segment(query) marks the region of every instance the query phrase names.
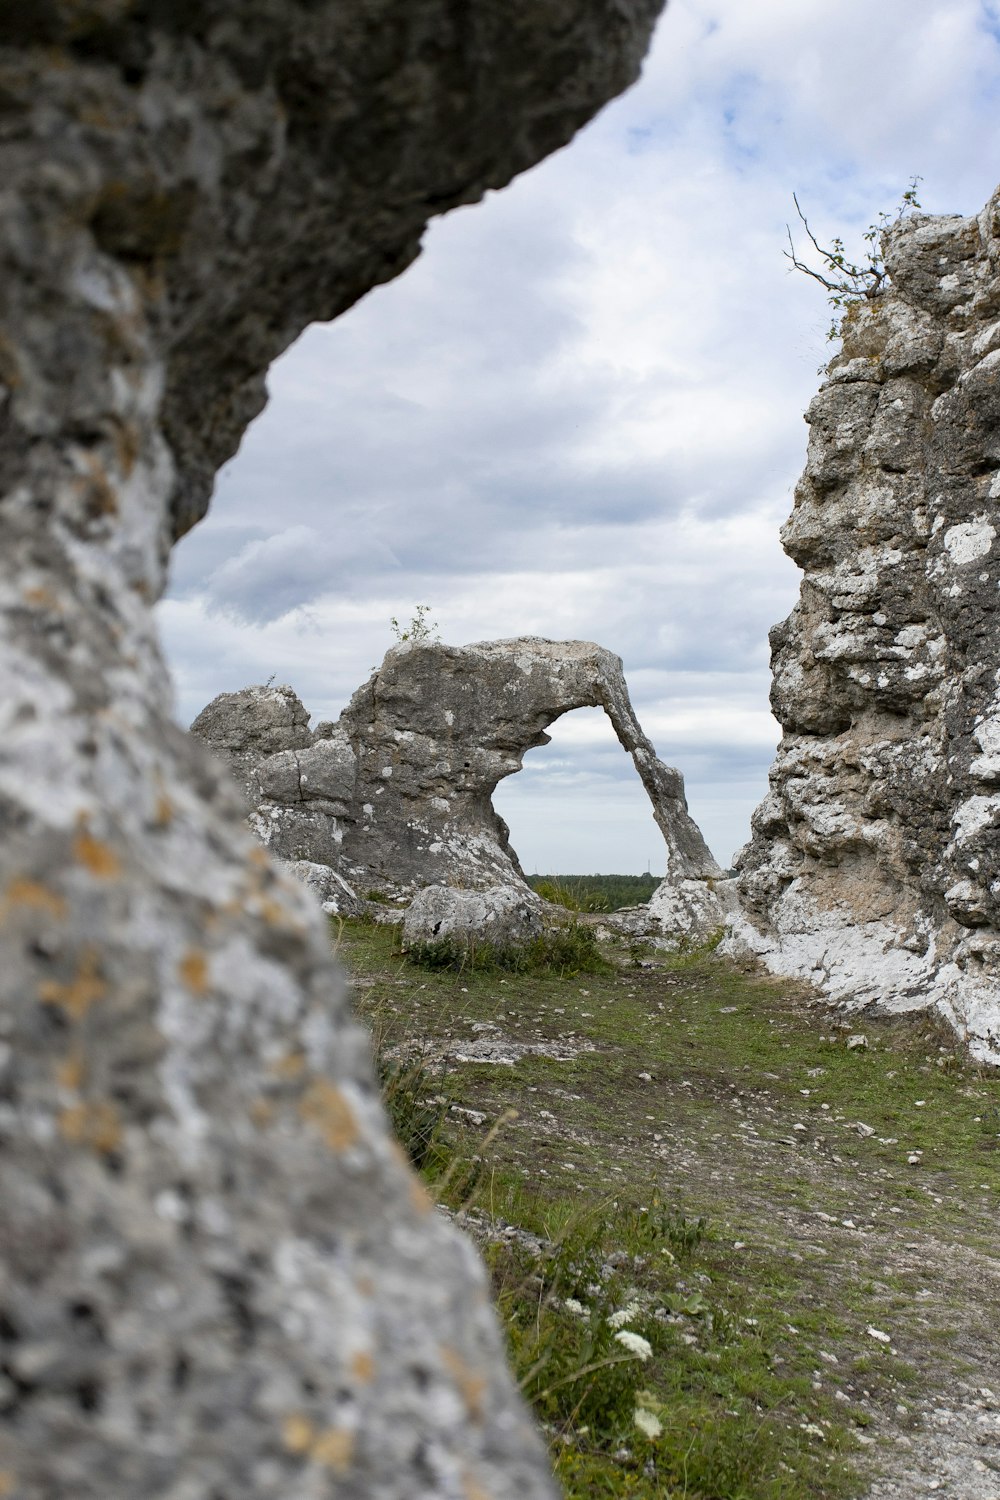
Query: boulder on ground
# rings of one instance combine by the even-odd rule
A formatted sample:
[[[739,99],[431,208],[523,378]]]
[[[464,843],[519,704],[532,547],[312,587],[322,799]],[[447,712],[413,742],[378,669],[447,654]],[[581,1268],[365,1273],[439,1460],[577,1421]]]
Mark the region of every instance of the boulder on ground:
[[[403,946],[409,948],[421,943],[452,941],[463,947],[473,947],[484,942],[495,948],[517,948],[525,945],[542,934],[545,904],[524,885],[504,885],[478,890],[467,890],[435,885],[419,890],[403,918]]]

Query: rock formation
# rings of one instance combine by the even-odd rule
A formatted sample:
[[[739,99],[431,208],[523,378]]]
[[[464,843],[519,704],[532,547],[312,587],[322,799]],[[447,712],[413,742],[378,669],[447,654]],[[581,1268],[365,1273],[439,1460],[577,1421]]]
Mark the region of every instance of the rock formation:
[[[356,890],[405,891],[441,884],[470,888],[524,886],[523,872],[490,798],[501,779],[520,770],[526,750],[549,742],[545,729],[565,713],[583,706],[603,706],[643,782],[665,842],[667,877],[657,896],[658,914],[672,932],[704,931],[720,925],[721,913],[712,885],[721,873],[688,813],[680,774],[658,760],[631,707],[620,658],[593,643],[526,637],[455,647],[434,643],[404,644],[389,650],[379,670],[356,692],[336,725],[322,725],[302,749],[282,749],[248,769],[253,750],[264,743],[265,729],[278,722],[297,735],[306,713],[290,688],[252,688],[218,697],[196,719],[191,730],[226,755],[247,781],[253,831],[283,860],[331,866]]]
[[[904,1009],[937,1004],[981,1058],[1000,1063],[1000,671],[998,500],[1000,496],[1000,196],[976,218],[913,216],[889,231],[884,251],[891,282],[883,296],[850,309],[841,347],[811,408],[808,460],[782,540],[805,575],[796,610],[773,633],[773,708],[785,731],[771,775],[771,792],[755,814],[752,839],[739,859],[739,889],[745,912],[732,946],[760,953],[775,972],[805,976],[836,997]]]
[[[406,949],[420,943],[433,943],[451,939],[461,947],[472,948],[484,942],[498,948],[518,948],[540,936],[544,929],[545,903],[525,885],[493,886],[479,891],[437,885],[425,887],[417,892],[405,911],[402,927],[402,942]]]
[[[0,1004],[0,1406],[0,1488],[10,1500],[328,1496],[373,1500],[550,1495],[544,1455],[504,1369],[484,1277],[468,1244],[434,1214],[390,1137],[372,1081],[366,1037],[349,1018],[316,903],[278,872],[245,827],[240,796],[199,745],[176,729],[150,609],[163,588],[169,543],[203,514],[215,471],[263,403],[266,366],[311,319],[332,317],[413,259],[427,218],[497,187],[559,145],[636,74],[660,0],[541,0],[527,7],[421,0],[211,0],[204,4],[51,1],[3,8],[0,30],[3,120],[0,148],[0,679],[2,686],[0,909],[4,940]]]

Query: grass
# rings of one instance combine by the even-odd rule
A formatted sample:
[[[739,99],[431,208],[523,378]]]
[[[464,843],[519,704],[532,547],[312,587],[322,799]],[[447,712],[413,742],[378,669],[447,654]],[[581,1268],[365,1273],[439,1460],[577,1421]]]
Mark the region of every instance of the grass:
[[[1000,1079],[966,1063],[949,1034],[925,1019],[849,1019],[816,1004],[804,991],[749,976],[707,952],[633,960],[628,947],[605,946],[597,972],[415,967],[397,952],[391,930],[347,923],[341,944],[362,1010],[376,1026],[379,1049],[406,1082],[391,1108],[421,1150],[421,1119],[435,1120],[422,1170],[434,1193],[467,1223],[484,1246],[516,1373],[551,1438],[554,1467],[570,1500],[603,1495],[725,1500],[839,1500],[862,1493],[872,1461],[871,1435],[909,1428],[922,1394],[991,1344],[990,1320],[1000,1311],[985,1280],[970,1293],[978,1251],[994,1247],[1000,1192]],[[449,1062],[465,1038],[512,1037],[530,1046],[512,1065]],[[633,1357],[615,1337],[615,1316],[634,1305],[626,1326],[651,1346],[648,1360]],[[865,1033],[866,1046],[847,1047],[854,1033]]]
[[[409,964],[433,971],[452,971],[458,973],[545,975],[562,979],[584,973],[606,972],[611,968],[602,955],[592,929],[575,922],[547,929],[529,942],[518,945],[470,944],[451,937],[411,944],[402,954]]]

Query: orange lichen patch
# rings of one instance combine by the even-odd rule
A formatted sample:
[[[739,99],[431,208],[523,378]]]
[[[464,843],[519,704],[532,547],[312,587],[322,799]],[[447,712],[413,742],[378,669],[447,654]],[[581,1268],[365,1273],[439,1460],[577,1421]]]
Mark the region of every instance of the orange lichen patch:
[[[327,1079],[317,1079],[307,1089],[299,1105],[299,1111],[303,1119],[320,1130],[331,1150],[341,1152],[355,1144],[360,1138],[360,1130],[354,1111],[342,1091]]]
[[[116,516],[119,510],[118,496],[110,482],[103,466],[97,456],[88,452],[84,457],[85,465],[89,472],[86,478],[81,481],[81,489],[86,501],[88,511],[91,517]]]
[[[55,611],[60,611],[61,606],[57,596],[44,586],[34,586],[24,589],[22,596],[25,602],[31,607]]]
[[[174,814],[173,804],[165,793],[160,793],[156,801],[154,813],[154,826],[158,828],[167,828],[173,820]]]
[[[262,1098],[257,1100],[251,1105],[249,1113],[253,1124],[259,1128],[265,1128],[273,1121],[275,1113],[275,1105],[270,1101]]]
[[[430,1213],[434,1205],[431,1197],[419,1178],[411,1174],[408,1192],[409,1200],[412,1208],[422,1218]]]
[[[306,1066],[305,1054],[300,1051],[293,1051],[286,1054],[270,1065],[270,1071],[278,1077],[287,1080],[293,1080],[301,1076]]]
[[[463,1487],[466,1500],[493,1500],[493,1497],[467,1469],[463,1473]]]
[[[482,1420],[483,1412],[483,1400],[487,1387],[486,1377],[476,1373],[466,1362],[459,1353],[446,1345],[440,1345],[439,1351],[442,1362],[456,1384],[472,1420],[477,1422]]]
[[[38,998],[42,1003],[58,1005],[75,1020],[82,1020],[93,1004],[104,998],[107,992],[107,985],[99,975],[99,962],[96,950],[89,948],[82,954],[75,978],[67,982],[47,981],[39,985]]]
[[[126,479],[130,476],[134,468],[141,447],[137,426],[133,423],[117,423],[114,432],[114,440],[117,460],[122,474]]]
[[[185,953],[178,966],[178,972],[183,983],[195,995],[202,996],[208,992],[210,985],[208,959],[204,951],[192,948]]]
[[[351,1374],[356,1381],[361,1384],[368,1384],[373,1380],[375,1373],[375,1362],[371,1353],[367,1351],[357,1351],[352,1357],[350,1363]]]
[[[367,1275],[362,1275],[357,1278],[356,1285],[358,1291],[361,1296],[369,1299],[375,1295],[376,1285],[373,1279]]]
[[[255,847],[249,851],[247,858],[250,865],[258,869],[267,868],[270,862],[268,856],[263,848]]]
[[[59,1062],[56,1066],[56,1076],[58,1084],[61,1088],[75,1092],[79,1090],[84,1080],[86,1069],[86,1064],[81,1054],[77,1053]]]
[[[0,1471],[0,1497],[6,1497],[14,1494],[17,1486],[17,1480],[15,1475],[9,1470]]]
[[[282,1426],[282,1442],[287,1451],[296,1454],[305,1454],[309,1452],[315,1439],[315,1429],[311,1421],[301,1414],[292,1414],[284,1419]]]
[[[64,1139],[74,1145],[86,1146],[100,1153],[109,1153],[117,1149],[122,1139],[122,1129],[118,1112],[114,1105],[105,1100],[74,1105],[61,1112],[58,1122],[59,1130]]]
[[[0,907],[0,915],[6,916],[10,910],[19,907],[40,911],[56,919],[64,918],[67,911],[67,903],[59,893],[32,879],[23,877],[16,877],[7,885]]]
[[[294,1454],[309,1458],[337,1472],[344,1472],[349,1466],[353,1453],[355,1440],[352,1432],[342,1428],[329,1428],[318,1432],[311,1420],[301,1414],[292,1414],[284,1419],[282,1426],[282,1439],[285,1449]]]
[[[293,919],[291,914],[283,904],[269,897],[260,897],[251,904],[251,909],[255,914],[260,916],[267,925],[273,927],[286,927],[296,930],[302,925]]]
[[[72,847],[73,857],[96,877],[108,880],[117,878],[121,872],[121,863],[117,854],[110,846],[92,836],[83,822],[76,836]]]
[[[343,1473],[349,1468],[353,1453],[355,1441],[354,1435],[351,1431],[341,1428],[328,1428],[317,1436],[310,1449],[310,1455],[314,1460],[339,1473]]]
[[[388,1147],[398,1163],[405,1171],[407,1178],[407,1192],[411,1208],[421,1217],[426,1216],[433,1208],[433,1201],[419,1177],[415,1175],[409,1156],[397,1140],[391,1139]]]

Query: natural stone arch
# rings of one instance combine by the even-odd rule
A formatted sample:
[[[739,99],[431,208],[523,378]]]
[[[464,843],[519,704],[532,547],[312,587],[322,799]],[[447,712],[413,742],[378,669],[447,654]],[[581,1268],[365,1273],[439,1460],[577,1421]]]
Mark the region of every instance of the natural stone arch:
[[[548,743],[547,727],[573,709],[600,706],[632,760],[664,840],[666,877],[657,896],[660,916],[676,934],[713,930],[723,918],[712,885],[722,874],[687,809],[681,774],[658,758],[631,705],[621,659],[593,642],[522,637],[454,647],[437,643],[405,643],[390,650],[378,670],[357,690],[336,724],[321,725],[310,739],[302,705],[289,688],[253,688],[220,696],[196,718],[192,731],[221,752],[247,781],[253,811],[250,824],[271,850],[315,880],[315,866],[331,868],[358,891],[377,889],[396,894],[438,884],[473,889],[523,883],[524,876],[505,823],[493,806],[492,795],[501,780],[520,771],[526,751]],[[250,766],[249,759],[282,736],[282,749]]]
[[[5,130],[0,148],[0,597],[2,1014],[0,1152],[6,1355],[25,1362],[0,1460],[7,1491],[23,1500],[58,1494],[252,1498],[338,1493],[371,1499],[552,1494],[543,1452],[505,1370],[484,1277],[468,1244],[433,1213],[390,1138],[371,1075],[366,1038],[349,1018],[316,904],[279,872],[246,830],[239,794],[199,745],[177,729],[150,608],[162,592],[170,542],[203,515],[214,473],[263,404],[266,367],[312,319],[332,317],[413,260],[428,216],[477,199],[562,144],[638,71],[660,0],[541,0],[527,7],[442,0],[211,0],[208,4],[54,0],[5,10],[0,35]]]
[[[338,723],[358,755],[362,804],[372,807],[372,817],[345,838],[346,857],[365,840],[382,846],[364,856],[367,867],[402,870],[402,880],[413,883],[500,884],[523,877],[504,822],[493,808],[492,795],[501,779],[520,771],[526,750],[548,743],[547,728],[565,713],[580,707],[602,707],[646,790],[665,844],[667,880],[680,891],[692,885],[692,899],[703,896],[708,881],[721,874],[688,810],[680,773],[660,760],[636,717],[627,690],[621,659],[592,642],[523,637],[464,646],[404,646],[389,652],[378,673],[355,696]],[[425,734],[402,743],[395,737],[418,703],[426,708]],[[378,835],[379,806],[393,798],[384,845]],[[403,864],[399,865],[400,842],[391,831],[401,823],[410,831]],[[697,900],[683,926],[702,925]],[[404,807],[409,800],[417,805],[412,815]]]

